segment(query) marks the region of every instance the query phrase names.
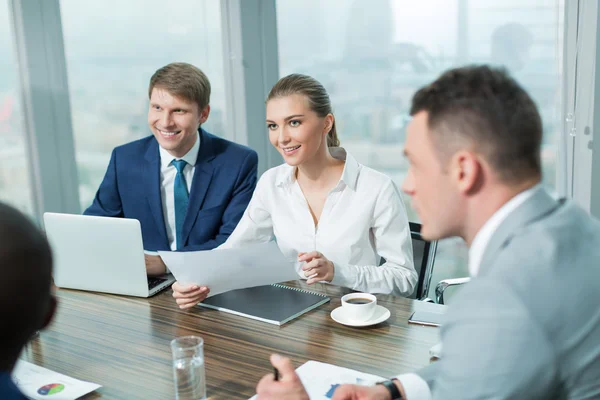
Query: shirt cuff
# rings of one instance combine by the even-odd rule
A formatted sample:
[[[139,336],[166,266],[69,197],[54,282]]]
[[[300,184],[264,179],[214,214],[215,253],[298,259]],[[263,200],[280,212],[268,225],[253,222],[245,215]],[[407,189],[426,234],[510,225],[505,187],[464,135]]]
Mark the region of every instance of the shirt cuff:
[[[355,289],[356,272],[354,270],[354,266],[350,265],[343,265],[334,263],[334,277],[331,283],[335,285],[341,286],[353,289]]]
[[[432,400],[432,395],[429,387],[425,380],[422,379],[419,375],[412,373],[408,374],[405,374],[395,377],[399,380],[403,387],[406,398],[406,400]]]

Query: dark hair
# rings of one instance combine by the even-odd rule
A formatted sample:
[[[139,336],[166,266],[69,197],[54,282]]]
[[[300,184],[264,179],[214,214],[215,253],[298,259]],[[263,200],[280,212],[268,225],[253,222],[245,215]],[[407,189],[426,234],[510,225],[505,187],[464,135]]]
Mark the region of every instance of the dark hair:
[[[487,161],[502,180],[507,183],[519,182],[541,174],[540,150],[543,132],[541,118],[534,102],[524,89],[502,68],[494,68],[484,65],[458,68],[447,71],[431,84],[422,88],[414,95],[410,112],[411,116],[423,110],[428,113],[428,126],[432,132],[437,149],[446,161],[466,139]]]
[[[51,294],[52,272],[52,257],[50,247],[43,233],[25,216],[15,209],[0,202],[0,273],[2,277],[0,281],[0,320],[8,324],[5,329],[0,329],[0,371],[11,367],[17,359],[22,348],[36,331],[42,328],[47,319],[53,303]]]
[[[282,78],[274,85],[269,94],[266,101],[276,98],[284,97],[295,94],[299,94],[304,95],[307,99],[311,110],[321,117],[325,117],[329,114],[333,114],[329,96],[322,84],[315,79],[309,76],[301,74],[291,74]],[[333,147],[341,146],[338,138],[334,119],[333,125],[327,135],[327,147]]]
[[[198,68],[191,64],[180,62],[176,62],[167,65],[157,70],[151,78],[148,93],[150,98],[154,87],[165,90],[172,95],[180,97],[188,101],[196,103],[199,107],[199,111],[203,110],[210,102],[211,87],[207,76]]]

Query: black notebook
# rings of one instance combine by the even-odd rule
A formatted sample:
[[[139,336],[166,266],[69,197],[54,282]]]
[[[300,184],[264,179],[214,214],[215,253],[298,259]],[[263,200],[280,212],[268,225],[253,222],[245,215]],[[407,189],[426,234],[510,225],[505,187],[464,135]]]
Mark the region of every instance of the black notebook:
[[[198,305],[278,325],[282,325],[291,320],[321,305],[330,301],[329,297],[321,294],[296,288],[273,284],[229,291],[208,298]]]

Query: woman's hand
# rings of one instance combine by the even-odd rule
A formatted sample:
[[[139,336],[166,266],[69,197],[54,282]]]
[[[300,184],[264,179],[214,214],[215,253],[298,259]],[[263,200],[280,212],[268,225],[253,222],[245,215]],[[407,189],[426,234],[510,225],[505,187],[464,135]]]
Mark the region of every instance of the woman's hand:
[[[307,282],[308,285],[321,281],[331,282],[334,277],[334,264],[322,254],[316,251],[306,253],[299,253],[298,258],[298,262],[306,262],[302,267],[304,274],[308,279]]]
[[[189,285],[183,285],[176,281],[172,286],[173,291],[173,295],[180,309],[188,309],[196,305],[205,299],[209,293],[210,289],[204,286],[199,287],[199,286],[193,284]]]

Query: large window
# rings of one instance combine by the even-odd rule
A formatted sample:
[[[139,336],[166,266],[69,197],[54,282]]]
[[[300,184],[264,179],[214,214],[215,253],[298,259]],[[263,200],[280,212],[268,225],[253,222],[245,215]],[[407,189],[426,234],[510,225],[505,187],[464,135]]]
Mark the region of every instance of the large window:
[[[33,215],[29,168],[23,124],[23,115],[19,93],[19,78],[12,33],[10,30],[11,24],[9,19],[8,0],[0,0],[0,200],[8,203],[18,208],[29,215]]]
[[[211,81],[212,88],[210,117],[204,127],[212,133],[223,136],[225,129],[225,109],[220,2],[209,0],[179,0],[173,4],[156,0],[111,0],[97,1],[61,0],[61,7],[77,162],[80,184],[81,208],[89,206],[105,172],[111,151],[114,147],[151,134],[147,125],[148,85],[151,75],[159,68],[171,62],[188,62],[202,69]]]
[[[410,100],[416,89],[431,81],[447,68],[472,63],[489,63],[505,66],[532,95],[542,114],[545,134],[542,154],[545,184],[552,190],[555,184],[558,137],[560,133],[561,46],[563,2],[559,0],[508,0],[500,2],[495,0],[425,0],[409,2],[393,0],[278,0],[277,5],[278,38],[281,76],[297,71],[313,76],[325,85],[331,96],[342,145],[362,163],[389,174],[400,187],[408,166],[405,159],[401,156],[409,114]],[[447,240],[440,244],[434,271],[433,286],[440,279],[467,275],[466,250],[459,240]],[[410,209],[410,201],[406,199],[410,220],[417,221],[416,213]]]

